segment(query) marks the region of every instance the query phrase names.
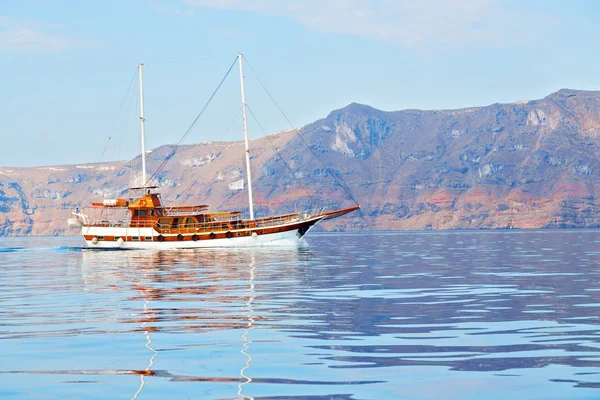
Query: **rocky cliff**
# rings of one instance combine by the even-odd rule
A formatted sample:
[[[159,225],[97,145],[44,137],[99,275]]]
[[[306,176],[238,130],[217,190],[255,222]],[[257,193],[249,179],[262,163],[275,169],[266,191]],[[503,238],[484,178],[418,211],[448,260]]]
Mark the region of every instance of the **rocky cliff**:
[[[352,104],[301,129],[301,137],[292,131],[281,132],[255,141],[251,144],[253,182],[257,215],[271,215],[278,212],[319,207],[345,207],[353,204],[348,195],[335,181],[341,182],[362,206],[361,212],[322,224],[322,228],[330,230],[386,229],[468,229],[570,227],[595,227],[600,225],[597,209],[600,184],[600,92],[562,90],[543,99],[456,110],[410,111],[385,112],[364,105]],[[68,234],[65,221],[73,208],[104,198],[127,197],[126,187],[139,179],[139,158],[129,161],[98,164],[28,168],[0,168],[0,235],[37,235]],[[213,142],[181,147],[156,177],[165,201],[174,204],[210,204],[212,210],[247,210],[246,191],[235,189],[244,172],[243,142],[222,143]],[[172,146],[164,146],[153,151],[150,157],[148,171],[153,172],[171,153]]]

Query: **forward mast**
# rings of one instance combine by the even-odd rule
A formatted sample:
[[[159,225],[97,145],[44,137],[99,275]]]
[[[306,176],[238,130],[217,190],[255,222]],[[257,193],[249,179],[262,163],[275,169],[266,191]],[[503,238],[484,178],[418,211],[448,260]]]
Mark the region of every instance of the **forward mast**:
[[[141,136],[141,143],[142,151],[141,155],[142,159],[142,183],[141,187],[144,188],[146,185],[146,160],[145,137],[145,123],[144,112],[143,79],[143,73],[142,71],[144,63],[140,63],[138,66],[139,76],[140,102],[140,112]]]
[[[246,112],[245,91],[244,86],[243,63],[243,55],[240,53],[238,53],[239,69],[240,73],[241,91],[242,110],[243,126],[244,134],[245,150],[246,170],[248,189],[249,205],[249,209],[250,219],[254,220],[253,202],[252,183],[250,165],[250,154],[248,138],[247,127],[247,116]]]

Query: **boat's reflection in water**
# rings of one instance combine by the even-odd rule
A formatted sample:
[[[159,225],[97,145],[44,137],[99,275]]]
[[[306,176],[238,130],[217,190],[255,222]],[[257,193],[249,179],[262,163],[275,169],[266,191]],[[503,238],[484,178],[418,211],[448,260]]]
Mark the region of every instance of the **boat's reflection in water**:
[[[143,342],[148,351],[148,363],[145,369],[120,371],[124,374],[138,374],[141,380],[132,398],[137,399],[145,386],[147,376],[162,376],[177,381],[188,381],[237,382],[239,398],[252,398],[243,395],[244,386],[253,381],[249,372],[252,359],[250,334],[258,317],[254,312],[253,306],[257,298],[255,286],[257,278],[262,283],[285,281],[287,290],[299,283],[295,266],[311,254],[306,247],[290,248],[267,248],[207,250],[153,251],[83,251],[81,271],[85,291],[115,291],[128,297],[123,300],[131,307],[129,315],[121,316],[120,325],[133,327],[130,331],[143,334]],[[156,367],[160,366],[160,350],[152,346],[152,333],[206,333],[215,330],[240,330],[240,353],[244,356],[237,360],[230,360],[231,364],[240,363],[239,378],[199,377],[175,375]],[[269,299],[269,290],[260,292],[260,299]],[[257,274],[257,266],[276,265],[276,268],[261,268]],[[135,308],[143,300],[143,307]],[[272,293],[278,293],[276,287]]]

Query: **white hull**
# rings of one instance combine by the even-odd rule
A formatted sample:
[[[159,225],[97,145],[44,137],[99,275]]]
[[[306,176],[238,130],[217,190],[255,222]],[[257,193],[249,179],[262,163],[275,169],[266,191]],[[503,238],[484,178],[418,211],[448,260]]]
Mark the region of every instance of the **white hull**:
[[[200,234],[198,240],[176,240],[177,234],[164,235],[164,241],[156,240],[159,233],[151,228],[90,227],[83,227],[82,232],[86,237],[92,235],[96,238],[103,236],[128,237],[135,236],[139,238],[151,238],[154,240],[112,240],[108,241],[100,240],[86,240],[86,247],[93,249],[182,249],[205,248],[244,247],[267,246],[296,246],[301,243],[303,235],[307,233],[321,218],[316,218],[311,226],[301,235],[298,229],[294,229],[258,235],[236,236],[229,238],[221,238],[209,239],[207,234]]]
[[[248,247],[273,245],[278,246],[296,246],[302,241],[295,230],[290,231],[258,236],[251,236],[217,239],[193,241],[175,241],[161,242],[155,241],[149,242],[125,241],[120,245],[113,241],[99,241],[95,244],[91,241],[86,241],[87,248],[108,249],[180,249],[226,247]]]

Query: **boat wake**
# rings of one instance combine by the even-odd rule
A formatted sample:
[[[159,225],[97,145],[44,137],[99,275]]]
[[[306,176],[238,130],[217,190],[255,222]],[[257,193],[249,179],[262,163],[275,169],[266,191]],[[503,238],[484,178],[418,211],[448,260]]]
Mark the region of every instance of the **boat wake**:
[[[67,252],[73,251],[78,252],[86,248],[83,246],[60,246],[58,247],[8,247],[0,248],[0,253],[22,252],[35,251],[46,251]]]

